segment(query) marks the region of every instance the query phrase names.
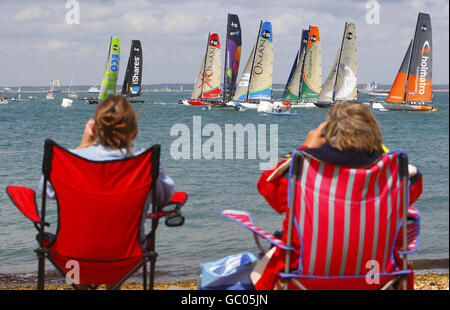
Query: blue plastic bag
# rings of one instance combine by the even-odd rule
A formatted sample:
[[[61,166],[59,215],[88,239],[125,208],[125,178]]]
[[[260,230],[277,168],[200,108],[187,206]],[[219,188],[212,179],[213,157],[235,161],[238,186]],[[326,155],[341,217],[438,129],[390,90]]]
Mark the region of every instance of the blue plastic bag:
[[[250,274],[257,259],[252,253],[247,252],[247,253],[234,254],[213,262],[204,263],[200,264],[202,272],[198,280],[198,290],[253,290],[254,288],[250,278]]]

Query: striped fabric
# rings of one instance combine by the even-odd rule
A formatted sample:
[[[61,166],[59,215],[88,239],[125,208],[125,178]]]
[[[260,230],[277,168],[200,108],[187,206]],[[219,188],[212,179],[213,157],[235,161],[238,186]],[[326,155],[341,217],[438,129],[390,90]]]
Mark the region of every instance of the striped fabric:
[[[221,212],[222,215],[242,225],[253,232],[257,234],[271,243],[283,249],[288,250],[292,248],[286,246],[285,242],[275,237],[261,229],[255,226],[251,217],[249,213],[242,211],[226,209]]]
[[[408,247],[408,251],[404,254],[409,254],[416,251],[418,246],[418,242],[420,230],[420,213],[415,207],[411,206],[408,209],[408,226],[407,233]]]
[[[300,242],[300,263],[297,273],[302,276],[332,277],[353,276],[365,275],[374,263],[378,265],[381,274],[391,273],[396,270],[393,253],[397,236],[400,237],[402,196],[402,181],[399,176],[398,153],[386,154],[377,164],[368,169],[343,167],[321,162],[305,155],[301,175],[297,181],[294,216],[295,231],[297,231]],[[410,250],[415,247],[415,233],[418,232],[418,227],[410,227]],[[411,209],[412,213],[418,211]]]

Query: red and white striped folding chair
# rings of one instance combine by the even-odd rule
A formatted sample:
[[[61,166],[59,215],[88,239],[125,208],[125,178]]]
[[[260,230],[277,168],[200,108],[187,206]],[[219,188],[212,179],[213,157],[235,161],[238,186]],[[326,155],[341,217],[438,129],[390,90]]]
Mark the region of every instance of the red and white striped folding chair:
[[[284,280],[285,288],[316,289],[385,289],[392,286],[405,289],[413,283],[413,273],[407,262],[407,255],[417,249],[420,217],[417,209],[409,206],[409,191],[408,160],[405,152],[386,153],[378,162],[368,169],[343,167],[319,161],[298,150],[292,161],[289,174],[289,209],[287,234],[280,240],[254,226],[250,215],[244,211],[224,210],[221,214],[241,224],[286,252],[284,272],[278,274],[279,278]],[[293,260],[298,259],[298,263],[296,269],[291,269]],[[407,221],[403,220],[407,213]]]

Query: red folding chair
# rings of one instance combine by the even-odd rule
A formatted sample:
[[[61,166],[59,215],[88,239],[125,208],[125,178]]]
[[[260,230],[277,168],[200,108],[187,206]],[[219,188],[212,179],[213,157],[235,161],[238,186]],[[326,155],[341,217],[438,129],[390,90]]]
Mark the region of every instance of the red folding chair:
[[[26,187],[8,186],[7,191],[12,200],[22,213],[32,221],[39,232],[37,238],[40,246],[35,250],[39,260],[37,289],[44,289],[45,281],[45,258],[47,258],[63,276],[73,270],[73,261],[78,265],[80,283],[95,285],[102,284],[115,284],[113,288],[117,288],[127,279],[143,267],[143,288],[147,290],[147,264],[150,263],[149,286],[153,290],[155,266],[157,255],[155,248],[155,235],[159,220],[164,216],[169,227],[183,225],[184,220],[180,210],[188,198],[185,192],[176,192],[169,204],[163,207],[158,207],[153,204],[151,214],[144,214],[144,207],[150,191],[154,202],[156,193],[155,186],[159,173],[160,145],[155,145],[138,156],[110,161],[91,161],[78,156],[61,147],[51,140],[45,140],[43,166],[44,184],[42,194],[42,208],[39,216],[34,191]],[[50,225],[46,222],[46,190],[48,181],[52,184],[56,194],[58,217],[56,234],[49,239],[45,227]],[[140,227],[143,217],[152,219],[151,230],[146,236],[147,240],[146,246],[142,246],[139,239]],[[79,288],[77,284],[72,283],[73,288]]]
[[[289,173],[289,211],[284,226],[285,232],[281,240],[256,227],[248,213],[234,210],[224,210],[222,214],[251,230],[256,235],[264,238],[279,248],[285,255],[284,270],[278,273],[278,279],[284,280],[284,289],[362,289],[413,288],[413,273],[407,262],[407,255],[417,249],[419,232],[420,214],[413,206],[409,207],[409,191],[408,160],[405,152],[397,152],[384,155],[378,162],[368,169],[342,167],[319,161],[298,150],[292,160]]]

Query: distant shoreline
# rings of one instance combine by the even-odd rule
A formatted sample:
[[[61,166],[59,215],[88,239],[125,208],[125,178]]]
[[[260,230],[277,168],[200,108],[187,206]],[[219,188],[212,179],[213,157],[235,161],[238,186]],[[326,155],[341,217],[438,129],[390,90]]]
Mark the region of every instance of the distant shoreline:
[[[178,92],[182,93],[187,92],[191,92],[194,90],[192,89],[172,89],[163,88],[159,89],[143,89],[142,91],[143,93],[156,92]],[[45,93],[49,90],[43,89],[39,89],[41,90],[21,90],[20,94],[21,93]],[[447,89],[433,89],[433,92],[449,92],[449,88],[445,88]],[[389,89],[376,89],[378,90],[373,93],[382,92],[388,92],[391,90]],[[88,89],[84,90],[72,90],[76,92],[89,93]],[[17,90],[11,90],[7,92],[10,93],[18,93]],[[272,90],[277,91],[283,91],[283,89],[279,88],[275,88]],[[67,90],[64,90],[60,91],[55,93],[63,93],[67,92]],[[357,89],[360,90],[364,90],[362,89]],[[0,94],[2,93],[4,92],[0,92]]]

